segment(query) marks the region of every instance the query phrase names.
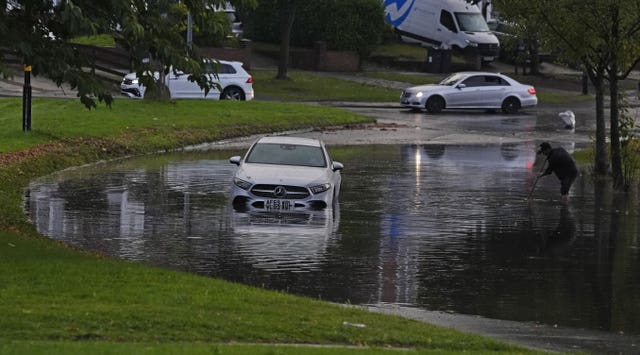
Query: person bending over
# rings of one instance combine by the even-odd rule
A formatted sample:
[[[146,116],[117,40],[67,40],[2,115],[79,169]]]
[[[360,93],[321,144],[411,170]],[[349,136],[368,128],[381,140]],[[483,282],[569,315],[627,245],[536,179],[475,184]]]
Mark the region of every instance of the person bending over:
[[[548,142],[543,142],[540,146],[538,153],[546,155],[546,161],[548,162],[548,166],[546,170],[540,174],[540,177],[555,173],[561,183],[561,194],[562,202],[565,203],[568,201],[568,193],[573,183],[578,175],[578,170],[575,161],[569,153],[563,147],[552,148]]]

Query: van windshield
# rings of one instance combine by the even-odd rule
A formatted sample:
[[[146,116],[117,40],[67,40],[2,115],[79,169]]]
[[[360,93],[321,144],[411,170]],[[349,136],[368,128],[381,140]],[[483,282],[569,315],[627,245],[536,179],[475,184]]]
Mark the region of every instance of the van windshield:
[[[455,15],[461,31],[470,32],[486,32],[490,31],[490,30],[485,20],[480,13],[468,13],[456,12]]]

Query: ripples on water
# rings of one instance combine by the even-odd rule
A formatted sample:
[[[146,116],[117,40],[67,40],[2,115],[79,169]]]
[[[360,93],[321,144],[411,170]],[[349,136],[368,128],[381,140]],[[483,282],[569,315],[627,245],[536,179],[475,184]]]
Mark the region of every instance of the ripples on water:
[[[236,213],[229,208],[228,188],[235,166],[228,163],[227,158],[240,152],[189,153],[139,159],[70,170],[32,183],[25,197],[25,208],[41,233],[72,244],[124,258],[333,301],[357,303],[393,302],[429,309],[481,315],[489,317],[640,333],[640,267],[637,201],[622,199],[583,176],[575,182],[569,206],[559,204],[559,183],[553,175],[539,180],[532,201],[526,201],[539,168],[535,163],[534,144],[487,146],[399,146],[333,147],[334,158],[344,163],[342,200],[336,210],[290,215]]]

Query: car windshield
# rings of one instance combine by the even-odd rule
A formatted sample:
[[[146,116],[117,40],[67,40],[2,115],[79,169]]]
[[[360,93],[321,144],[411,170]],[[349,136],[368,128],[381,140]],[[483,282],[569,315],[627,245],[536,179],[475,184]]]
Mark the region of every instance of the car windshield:
[[[291,144],[263,143],[258,143],[251,150],[246,159],[246,163],[255,163],[272,164],[317,167],[327,167],[322,148],[318,146],[314,146]]]
[[[490,30],[485,20],[480,13],[463,13],[459,12],[455,14],[461,31],[470,32],[486,32],[490,31]]]
[[[464,77],[464,75],[457,73],[450,75],[439,82],[439,85],[453,86],[454,85]]]

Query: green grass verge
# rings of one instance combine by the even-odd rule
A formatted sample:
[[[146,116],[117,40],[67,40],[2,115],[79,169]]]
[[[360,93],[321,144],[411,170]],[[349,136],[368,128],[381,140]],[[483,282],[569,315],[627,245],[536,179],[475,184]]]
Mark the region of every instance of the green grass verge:
[[[373,78],[394,81],[402,82],[413,85],[418,85],[433,84],[437,83],[444,78],[445,74],[427,74],[421,73],[409,74],[393,72],[366,72],[362,75]]]
[[[253,70],[251,73],[254,78],[254,87],[257,99],[293,101],[344,101],[367,102],[383,102],[396,101],[398,96],[398,90],[392,89],[324,76],[302,71],[289,71],[290,80],[275,80],[276,70]]]
[[[316,106],[274,102],[242,102],[195,100],[181,100],[166,102],[159,102],[125,99],[117,99],[110,108],[102,105],[92,110],[85,109],[77,99],[54,99],[34,98],[32,106],[32,132],[22,133],[22,101],[18,99],[0,99],[0,153],[10,152],[53,142],[59,142],[81,137],[97,137],[115,139],[134,148],[138,141],[137,136],[151,133],[155,144],[161,147],[171,147],[186,139],[185,143],[190,144],[219,139],[230,136],[242,136],[258,128],[264,133],[270,130],[284,130],[305,127],[323,126],[329,124],[345,124],[363,121],[362,117],[342,110]]]
[[[574,93],[566,92],[568,93],[549,92],[545,92],[544,89],[539,89],[538,87],[537,92],[539,103],[556,104],[566,103],[587,102],[594,100],[593,96],[589,95],[584,95],[580,93]]]
[[[106,355],[137,354],[155,355],[172,354],[211,355],[209,354],[224,355],[328,355],[424,355],[433,354],[444,355],[462,353],[457,351],[414,349],[382,348],[364,346],[347,346],[343,347],[333,346],[270,344],[229,344],[177,343],[140,343],[72,342],[14,342],[5,344],[0,343],[0,353],[6,355],[13,354],[20,355],[24,354],[37,355],[84,354],[88,353]],[[472,351],[473,355],[482,355],[489,354],[496,355],[514,353],[496,350]],[[549,354],[540,352],[539,354]]]
[[[408,348],[417,353],[534,353],[490,339],[401,318],[366,312],[354,307],[347,307],[189,274],[132,263],[74,249],[39,235],[21,211],[22,190],[31,179],[68,167],[129,154],[139,154],[228,137],[306,127],[348,124],[371,120],[344,111],[323,107],[267,102],[227,102],[181,101],[166,103],[118,100],[111,109],[86,110],[76,100],[34,99],[34,132],[20,132],[19,99],[1,99],[0,104],[0,149],[7,154],[0,154],[0,294],[0,353],[32,354],[141,353],[161,354],[192,353],[245,354],[332,354],[353,353],[354,349],[340,346],[356,346],[361,354],[393,354],[392,348]],[[331,347],[277,347],[268,344],[317,344]],[[364,328],[344,326],[344,321],[365,324]]]

